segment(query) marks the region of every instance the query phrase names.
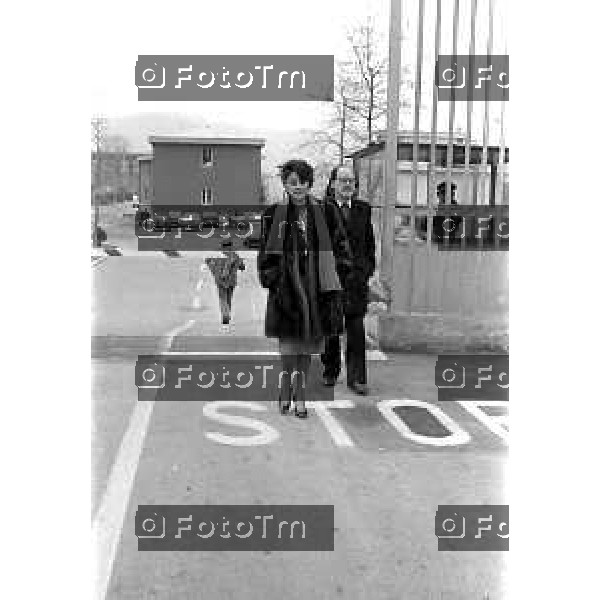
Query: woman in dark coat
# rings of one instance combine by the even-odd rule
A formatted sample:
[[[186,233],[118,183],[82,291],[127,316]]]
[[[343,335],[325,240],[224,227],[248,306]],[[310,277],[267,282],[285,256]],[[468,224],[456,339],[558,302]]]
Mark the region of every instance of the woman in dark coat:
[[[257,262],[261,285],[269,290],[265,322],[265,335],[279,339],[283,371],[281,379],[280,410],[285,415],[289,410],[293,392],[296,416],[304,418],[308,415],[305,406],[305,384],[312,354],[323,352],[325,337],[341,333],[343,329],[342,292],[344,279],[351,266],[350,248],[343,226],[335,210],[317,201],[310,193],[314,176],[312,167],[303,160],[292,160],[281,166],[281,175],[285,190],[287,203],[269,206],[264,213],[260,249]],[[298,376],[290,377],[295,372],[302,375],[302,382]]]

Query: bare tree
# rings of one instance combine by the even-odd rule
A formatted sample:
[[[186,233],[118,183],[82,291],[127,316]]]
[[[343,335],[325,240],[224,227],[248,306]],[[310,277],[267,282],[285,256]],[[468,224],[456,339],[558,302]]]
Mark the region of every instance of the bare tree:
[[[91,122],[91,131],[92,137],[91,141],[96,154],[96,169],[94,185],[92,189],[92,202],[94,206],[94,227],[93,231],[94,237],[94,245],[98,247],[101,245],[98,234],[99,224],[99,208],[98,204],[100,199],[99,197],[101,185],[101,155],[105,139],[106,123],[106,119],[102,117],[94,117]]]
[[[106,136],[104,145],[104,149],[106,152],[110,152],[126,154],[128,150],[130,145],[128,140],[123,136],[119,134],[111,134]]]
[[[370,17],[365,22],[351,29],[347,36],[349,46],[348,57],[337,62],[334,100],[329,107],[329,112],[321,129],[308,135],[306,131],[297,149],[305,153],[309,152],[314,155],[313,162],[318,167],[327,163],[327,171],[335,164],[341,164],[347,155],[376,141],[376,131],[384,129],[387,97],[387,45],[381,41],[385,39]],[[408,93],[411,87],[409,69],[404,67],[404,84],[401,90],[401,111],[406,111],[410,106]],[[367,195],[371,197],[371,189],[379,185],[379,177],[375,176],[376,181],[372,181],[369,164]]]
[[[92,151],[95,152],[96,158],[96,169],[94,185],[95,189],[99,191],[101,184],[101,155],[104,150],[106,135],[106,119],[103,117],[94,117],[91,122],[91,135]]]
[[[350,47],[350,59],[341,62],[340,83],[346,94],[346,105],[351,112],[352,117],[358,121],[364,123],[364,136],[366,143],[372,142],[374,135],[373,130],[385,113],[385,91],[387,60],[384,50],[376,41],[379,37],[372,20],[368,17],[367,21],[348,33],[347,39]]]
[[[127,188],[123,171],[124,165],[127,161],[127,156],[129,149],[129,142],[124,136],[117,134],[111,134],[106,136],[104,147],[104,151],[113,155],[113,159],[115,178],[120,194],[126,186]]]

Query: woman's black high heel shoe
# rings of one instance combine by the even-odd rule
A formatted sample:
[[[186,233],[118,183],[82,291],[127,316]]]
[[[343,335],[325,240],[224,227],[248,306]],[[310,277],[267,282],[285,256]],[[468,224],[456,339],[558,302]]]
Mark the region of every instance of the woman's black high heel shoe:
[[[285,415],[289,414],[290,409],[291,401],[286,402],[285,404],[282,400],[281,395],[280,395],[278,400],[279,410],[282,415]]]
[[[306,408],[304,410],[300,411],[298,409],[296,405],[294,408],[294,415],[299,418],[306,419],[308,416],[308,412]]]

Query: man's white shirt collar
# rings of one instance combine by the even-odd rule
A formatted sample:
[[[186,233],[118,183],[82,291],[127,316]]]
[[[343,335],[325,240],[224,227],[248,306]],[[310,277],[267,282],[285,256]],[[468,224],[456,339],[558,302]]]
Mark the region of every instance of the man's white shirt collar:
[[[352,205],[352,200],[350,199],[349,198],[346,202],[341,200],[338,200],[337,202],[339,207],[342,208],[344,204],[347,204],[350,209]]]

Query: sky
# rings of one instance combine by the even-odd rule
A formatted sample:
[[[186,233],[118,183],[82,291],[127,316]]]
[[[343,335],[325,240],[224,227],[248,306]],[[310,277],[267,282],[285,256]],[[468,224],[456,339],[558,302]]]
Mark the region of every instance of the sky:
[[[340,59],[348,52],[347,31],[370,16],[382,33],[379,42],[384,53],[388,53],[389,0],[303,0],[295,4],[278,0],[262,0],[258,2],[227,0],[194,2],[173,0],[167,3],[150,0],[143,3],[125,3],[109,0],[103,3],[96,30],[104,33],[93,57],[91,107],[92,114],[123,115],[141,112],[172,112],[199,115],[210,120],[252,127],[287,130],[319,127],[330,109],[324,102],[138,102],[134,78],[134,66],[139,54],[333,54]],[[416,56],[416,39],[418,0],[403,0],[403,29],[406,35],[402,55],[404,64],[414,64]],[[435,0],[425,0],[424,65],[432,65]],[[478,0],[476,53],[484,53],[487,36],[488,0]],[[469,45],[468,27],[472,0],[461,0],[460,18],[459,53],[467,53]],[[442,0],[442,52],[451,53],[451,18],[454,2]],[[495,52],[504,54],[504,24],[505,0],[496,0]],[[430,102],[433,86],[431,78],[424,77],[423,98],[426,104]],[[421,118],[425,130],[431,121],[428,107],[424,106]],[[440,124],[446,123],[447,105],[440,105]],[[457,108],[457,126],[464,125],[465,115]],[[482,106],[476,106],[475,123],[481,122]],[[492,106],[492,121],[499,119],[499,106]],[[412,127],[412,114],[406,114],[406,124]]]

